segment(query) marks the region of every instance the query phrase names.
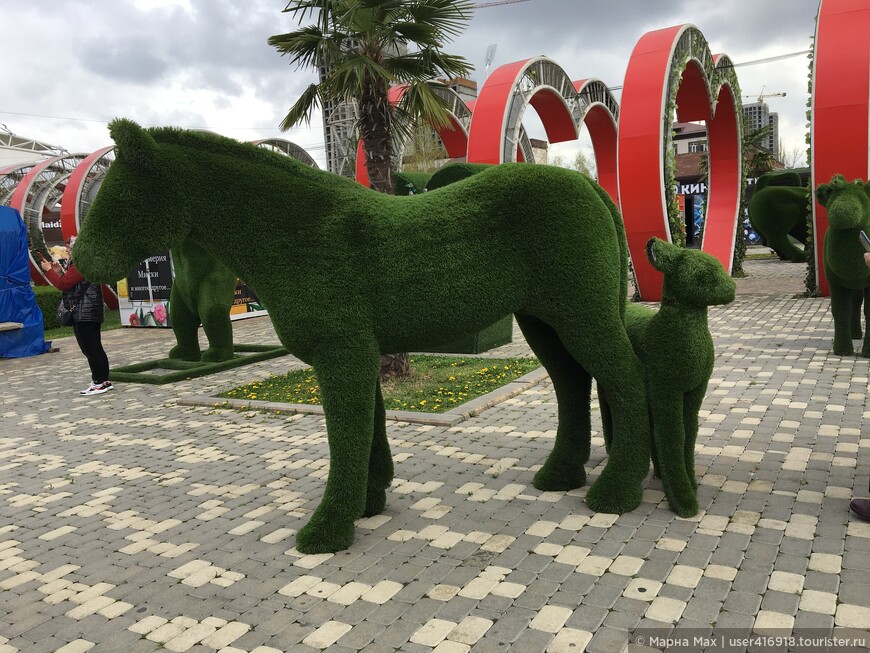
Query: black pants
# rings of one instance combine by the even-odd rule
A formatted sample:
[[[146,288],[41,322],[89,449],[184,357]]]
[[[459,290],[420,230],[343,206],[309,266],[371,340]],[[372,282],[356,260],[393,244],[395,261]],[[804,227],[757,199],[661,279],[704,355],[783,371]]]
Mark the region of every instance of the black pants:
[[[101,322],[74,322],[73,330],[80,349],[87,359],[91,372],[93,382],[98,384],[108,380],[109,372],[109,362],[101,343]]]

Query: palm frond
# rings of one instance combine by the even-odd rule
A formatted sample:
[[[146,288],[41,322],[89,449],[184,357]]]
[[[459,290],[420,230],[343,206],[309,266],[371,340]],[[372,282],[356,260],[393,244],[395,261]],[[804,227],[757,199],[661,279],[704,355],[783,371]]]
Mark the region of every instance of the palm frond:
[[[315,84],[311,84],[305,90],[296,102],[290,109],[285,117],[279,125],[279,129],[283,132],[302,122],[309,125],[314,109],[322,105],[321,90],[320,85]]]

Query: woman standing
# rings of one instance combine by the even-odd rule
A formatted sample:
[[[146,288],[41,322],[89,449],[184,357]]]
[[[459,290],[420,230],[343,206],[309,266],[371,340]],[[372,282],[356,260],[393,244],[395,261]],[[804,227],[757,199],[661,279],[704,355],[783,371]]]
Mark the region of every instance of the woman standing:
[[[104,306],[100,286],[85,280],[72,263],[71,248],[76,238],[72,237],[67,241],[66,249],[68,264],[65,270],[58,262],[41,261],[41,266],[52,285],[62,291],[62,301],[73,313],[73,329],[78,345],[88,361],[93,383],[86,389],[80,392],[81,395],[96,395],[104,393],[112,389],[112,383],[108,380],[109,372],[109,362],[101,343],[101,324],[104,318]]]

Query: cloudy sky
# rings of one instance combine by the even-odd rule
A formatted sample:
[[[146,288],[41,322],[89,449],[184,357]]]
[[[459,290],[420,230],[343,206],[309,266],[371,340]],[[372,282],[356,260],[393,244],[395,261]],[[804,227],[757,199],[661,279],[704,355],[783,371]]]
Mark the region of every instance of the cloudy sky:
[[[302,145],[323,165],[323,137],[318,115],[312,125],[281,134],[276,127],[301,90],[315,79],[313,71],[291,68],[265,41],[270,35],[295,29],[280,0],[0,0],[0,59],[5,63],[0,101],[0,122],[15,134],[59,145],[72,152],[91,151],[109,143],[105,122],[116,116],[130,117],[145,125],[173,125],[208,129],[243,140],[280,136]],[[484,82],[484,57],[489,44],[498,44],[493,67],[542,54],[556,61],[574,79],[598,77],[611,86],[621,86],[633,46],[646,31],[684,23],[694,23],[709,41],[713,52],[725,52],[738,64],[809,49],[819,0],[609,0],[527,0],[477,9],[465,32],[446,50],[466,57],[476,68],[475,81]],[[743,94],[756,96],[762,91],[788,94],[766,100],[780,116],[780,134],[785,150],[804,149],[807,58],[803,55],[768,63],[737,67]],[[544,137],[539,122],[530,117],[526,124],[532,136]],[[582,143],[554,147],[555,152],[569,157]]]

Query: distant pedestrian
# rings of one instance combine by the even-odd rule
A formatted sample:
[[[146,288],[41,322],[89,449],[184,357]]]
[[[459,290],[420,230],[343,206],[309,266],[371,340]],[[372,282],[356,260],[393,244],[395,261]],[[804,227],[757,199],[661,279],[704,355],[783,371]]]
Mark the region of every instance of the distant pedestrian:
[[[109,380],[109,362],[101,342],[101,324],[104,319],[104,308],[101,287],[88,281],[78,272],[72,261],[72,246],[76,237],[71,237],[67,242],[65,250],[67,263],[65,268],[57,261],[50,262],[44,259],[40,263],[47,279],[58,289],[62,291],[62,302],[72,313],[73,331],[80,349],[87,359],[91,371],[92,383],[79,394],[90,396],[104,393],[112,389],[112,384]]]

